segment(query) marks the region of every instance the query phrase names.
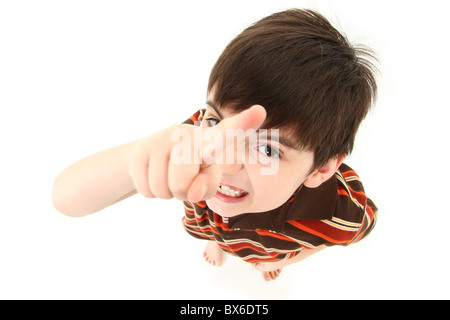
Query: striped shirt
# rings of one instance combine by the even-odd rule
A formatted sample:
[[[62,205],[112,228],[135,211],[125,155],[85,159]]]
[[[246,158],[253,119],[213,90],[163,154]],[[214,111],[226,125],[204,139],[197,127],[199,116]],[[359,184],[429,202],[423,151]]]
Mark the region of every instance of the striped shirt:
[[[316,188],[300,187],[289,200],[277,209],[261,213],[246,213],[230,218],[223,217],[211,210],[204,201],[196,203],[184,202],[185,215],[183,219],[183,226],[189,234],[197,238],[215,241],[224,251],[237,256],[248,262],[271,262],[294,257],[303,249],[312,249],[322,245],[330,246],[337,245],[348,245],[356,242],[368,235],[375,225],[378,210],[374,203],[366,196],[363,186],[357,174],[347,164],[342,164],[334,176]],[[201,113],[197,113],[184,123],[194,123],[199,120]]]

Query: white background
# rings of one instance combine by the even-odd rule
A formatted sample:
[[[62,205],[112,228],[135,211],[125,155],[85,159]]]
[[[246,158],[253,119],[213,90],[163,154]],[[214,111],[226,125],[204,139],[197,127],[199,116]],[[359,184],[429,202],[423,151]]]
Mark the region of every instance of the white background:
[[[0,299],[378,299],[450,298],[448,231],[450,220],[447,153],[449,90],[448,32],[450,27],[444,1],[235,1],[28,1],[0,1]],[[78,159],[103,149],[142,137],[185,119],[205,103],[208,73],[228,42],[247,26],[265,16],[292,7],[318,9],[353,42],[365,43],[376,51],[380,61],[379,100],[361,128],[353,154],[347,161],[361,176],[368,194],[380,208],[378,225],[368,239],[349,247],[328,249],[301,263],[284,269],[279,279],[268,283],[251,266],[229,256],[223,268],[215,268],[205,263],[201,255],[205,243],[187,235],[181,225],[183,207],[178,201],[150,200],[135,196],[92,216],[79,219],[63,216],[52,207],[50,194],[53,181],[60,171]]]

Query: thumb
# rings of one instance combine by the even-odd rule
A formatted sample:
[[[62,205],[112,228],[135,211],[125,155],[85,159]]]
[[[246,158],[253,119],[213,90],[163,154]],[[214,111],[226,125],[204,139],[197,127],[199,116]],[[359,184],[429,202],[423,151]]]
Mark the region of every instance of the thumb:
[[[202,157],[206,164],[210,164],[214,162],[222,156],[226,148],[235,144],[235,138],[238,138],[238,143],[242,142],[246,135],[252,135],[259,129],[265,120],[266,114],[264,107],[257,105],[253,105],[252,107],[233,116],[226,118],[219,122],[219,124],[204,131],[203,138]],[[206,141],[214,141],[210,143]]]
[[[255,130],[259,129],[265,120],[266,116],[266,112],[265,108],[260,105],[254,105],[249,108],[231,117],[225,119],[220,122],[215,128],[225,131],[227,129],[241,129],[245,131],[249,129],[253,129]]]
[[[214,197],[217,192],[217,188],[219,185],[222,175],[221,171],[219,167],[215,165],[211,165],[201,169],[199,173],[195,178],[189,188],[187,195],[188,200],[194,203],[198,202],[202,200],[207,200]]]

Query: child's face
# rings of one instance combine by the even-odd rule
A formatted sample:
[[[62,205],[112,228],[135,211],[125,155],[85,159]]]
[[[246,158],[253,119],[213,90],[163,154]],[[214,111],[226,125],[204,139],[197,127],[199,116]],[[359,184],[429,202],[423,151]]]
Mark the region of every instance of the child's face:
[[[258,156],[264,157],[264,164],[247,161],[243,163],[219,164],[222,174],[222,178],[219,189],[215,197],[206,201],[209,208],[224,217],[231,217],[245,213],[265,212],[277,208],[286,202],[304,181],[308,176],[313,165],[314,155],[311,151],[300,151],[287,146],[288,137],[283,135],[283,131],[279,130],[279,141],[259,141],[257,147]],[[215,106],[212,102],[208,102],[208,106],[202,122],[202,127],[210,127],[215,125],[223,119],[233,115],[227,111]],[[276,173],[269,175],[261,175],[261,169],[268,166],[268,161],[278,161]],[[238,192],[233,194],[227,187]],[[210,101],[214,101],[210,95]],[[247,155],[244,159],[250,159]]]

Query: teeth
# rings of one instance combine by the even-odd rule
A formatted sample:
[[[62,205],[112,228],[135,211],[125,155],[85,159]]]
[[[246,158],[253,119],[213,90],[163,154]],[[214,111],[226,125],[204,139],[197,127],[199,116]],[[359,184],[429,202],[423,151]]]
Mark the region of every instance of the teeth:
[[[233,197],[238,197],[245,193],[247,192],[241,190],[237,191],[238,190],[233,190],[233,189],[227,186],[223,185],[219,185],[218,190],[221,193],[228,196]]]

